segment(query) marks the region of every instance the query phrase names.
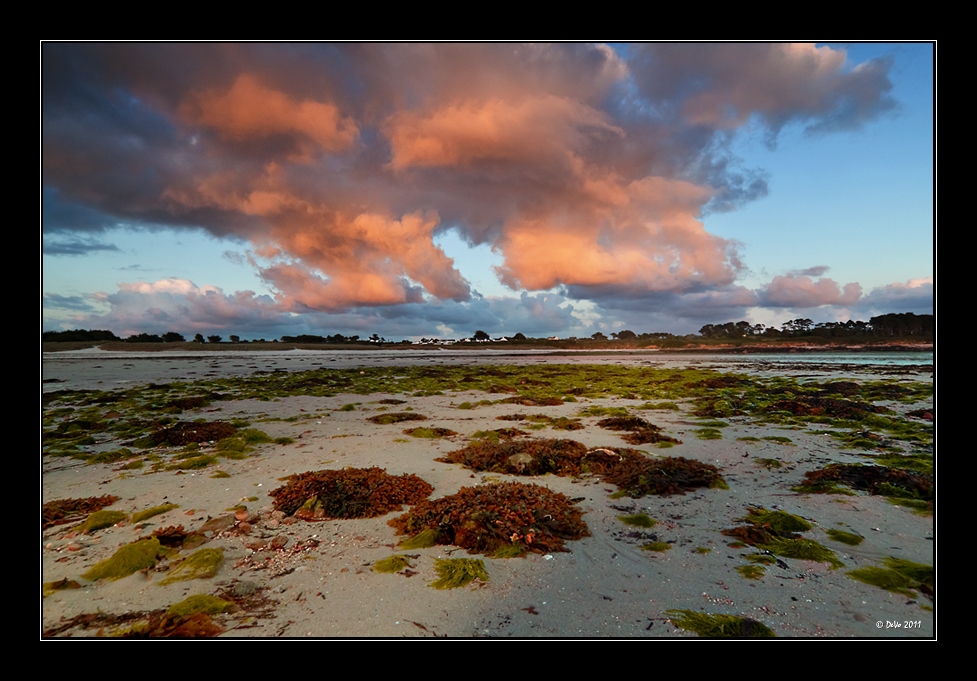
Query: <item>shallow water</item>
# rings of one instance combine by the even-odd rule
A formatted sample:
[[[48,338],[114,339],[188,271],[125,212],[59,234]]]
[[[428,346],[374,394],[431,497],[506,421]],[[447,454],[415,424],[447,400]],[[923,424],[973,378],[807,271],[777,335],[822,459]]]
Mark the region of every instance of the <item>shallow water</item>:
[[[928,380],[933,376],[933,352],[815,352],[771,354],[672,353],[656,351],[481,350],[370,350],[366,351],[328,350],[167,352],[109,352],[89,350],[44,354],[42,361],[43,391],[70,389],[110,389],[153,382],[183,381],[247,375],[260,371],[301,371],[322,368],[344,369],[373,366],[471,365],[582,364],[611,364],[668,368],[690,366],[763,375],[778,374],[827,378],[910,374],[915,380]]]

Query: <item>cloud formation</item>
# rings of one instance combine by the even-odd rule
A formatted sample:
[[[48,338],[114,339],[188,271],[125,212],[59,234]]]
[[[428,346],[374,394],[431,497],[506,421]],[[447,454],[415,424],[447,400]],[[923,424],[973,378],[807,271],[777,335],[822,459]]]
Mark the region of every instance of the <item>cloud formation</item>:
[[[632,46],[620,54],[606,45],[395,45],[46,44],[42,46],[43,138],[46,232],[79,233],[113,226],[194,228],[250,242],[253,265],[275,292],[274,310],[335,313],[372,307],[435,305],[441,310],[467,302],[469,312],[483,304],[434,237],[454,229],[470,244],[489,244],[504,260],[496,275],[516,293],[570,287],[579,298],[698,296],[700,300],[728,297],[742,266],[734,244],[704,230],[703,210],[726,210],[767,192],[764,172],[740,168],[728,147],[737,128],[760,125],[772,141],[785,125],[799,124],[812,134],[857,127],[892,108],[887,61],[848,65],[844,51],[811,45],[751,44],[659,44]],[[855,303],[861,294],[858,284],[839,285],[812,272],[774,279],[758,297],[766,304],[789,307]],[[181,292],[191,315],[209,301],[221,320],[223,294],[203,290]],[[244,295],[238,303],[252,311],[271,310],[271,302]],[[172,302],[158,307],[162,316],[173,314]],[[174,296],[177,292],[157,290],[141,295]]]
[[[814,280],[811,276],[797,275],[775,276],[767,286],[759,292],[759,301],[761,305],[788,308],[811,308],[826,305],[852,306],[861,298],[862,290],[858,283],[848,283],[842,287],[832,279],[824,277]]]

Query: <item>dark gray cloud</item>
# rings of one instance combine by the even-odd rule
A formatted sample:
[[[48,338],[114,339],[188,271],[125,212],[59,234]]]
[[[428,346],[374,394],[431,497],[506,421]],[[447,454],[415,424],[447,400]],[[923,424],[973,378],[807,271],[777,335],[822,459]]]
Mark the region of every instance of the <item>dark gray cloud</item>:
[[[118,247],[113,244],[89,237],[75,235],[53,236],[43,238],[43,254],[50,256],[73,256],[86,255],[98,251],[120,251]]]
[[[96,308],[88,296],[67,296],[51,293],[47,293],[43,295],[43,307],[58,310],[68,310],[84,312],[93,312]]]

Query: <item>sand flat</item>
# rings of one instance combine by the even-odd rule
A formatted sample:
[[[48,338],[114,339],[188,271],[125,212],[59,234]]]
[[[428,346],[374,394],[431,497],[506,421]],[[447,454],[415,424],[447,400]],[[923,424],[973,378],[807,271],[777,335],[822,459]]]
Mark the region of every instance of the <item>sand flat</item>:
[[[193,529],[243,503],[262,518],[249,535],[229,533],[212,538],[205,546],[224,550],[225,561],[215,577],[159,586],[166,573],[138,573],[114,582],[82,582],[82,589],[59,591],[42,600],[42,630],[82,613],[144,611],[167,607],[193,593],[214,593],[243,583],[257,589],[272,603],[261,614],[221,616],[226,636],[291,637],[691,637],[668,621],[666,610],[679,609],[744,616],[769,626],[780,637],[933,637],[936,631],[932,602],[921,594],[911,597],[857,582],[845,573],[891,556],[935,565],[934,520],[874,496],[803,495],[790,492],[807,471],[832,462],[863,462],[866,458],[813,429],[789,430],[733,417],[718,440],[700,440],[693,432],[701,426],[684,403],[679,411],[634,411],[643,401],[608,396],[540,408],[495,404],[460,410],[458,404],[506,396],[467,390],[440,395],[348,394],[217,401],[180,419],[246,420],[272,437],[291,437],[294,444],[258,444],[253,456],[194,471],[119,470],[119,464],[89,464],[67,457],[42,456],[42,501],[113,494],[121,498],[110,508],[130,512],[169,502],[180,506],[140,527],[123,525],[73,537],[65,525],[42,532],[42,582],[77,577],[121,546],[168,524]],[[270,492],[290,473],[347,467],[383,467],[391,474],[414,473],[434,486],[433,499],[452,494],[465,486],[520,479],[578,498],[592,536],[568,544],[569,552],[487,561],[488,583],[444,592],[432,589],[435,558],[468,556],[451,545],[410,551],[413,575],[375,573],[371,564],[396,552],[399,539],[387,522],[395,513],[378,518],[284,524],[270,521]],[[465,446],[473,432],[522,424],[498,421],[496,416],[521,412],[578,418],[586,406],[627,407],[684,443],[665,451],[641,445],[650,455],[681,456],[717,465],[730,489],[702,489],[685,495],[613,499],[614,486],[594,477],[575,479],[547,475],[530,479],[476,472],[433,459]],[[116,389],[154,382],[339,366],[395,366],[404,354],[346,357],[308,353],[256,356],[154,357],[61,354],[44,358],[43,375],[63,382],[44,384],[44,389]],[[805,535],[833,549],[846,568],[834,570],[826,563],[784,557],[784,567],[768,566],[761,580],[747,580],[736,570],[755,549],[729,547],[733,540],[721,534],[756,506],[789,511],[815,524]],[[770,367],[770,363],[753,365],[755,373],[879,379],[879,367],[867,364],[857,370],[830,363]],[[545,428],[531,432],[532,437],[571,438],[589,447],[626,447],[619,434],[596,427],[597,417],[582,417],[586,429],[567,432]],[[599,362],[655,365],[660,362],[742,370],[746,364],[733,358],[609,357]],[[471,365],[471,372],[500,361],[498,356],[432,353],[409,358],[420,366]],[[428,418],[427,422],[383,425],[367,422],[369,416],[401,408],[378,403],[394,396]],[[459,435],[441,439],[410,438],[402,430],[415,424],[449,428]],[[652,531],[628,527],[617,516],[642,511],[660,522]],[[831,540],[825,532],[834,527],[865,536],[854,548]],[[248,549],[258,539],[288,538],[285,551]],[[640,550],[652,534],[673,547],[662,553]],[[563,363],[567,359],[519,357],[519,363]],[[912,380],[929,381],[926,368],[904,372]],[[76,627],[62,635],[93,636],[97,632]],[[782,468],[767,468],[756,461],[778,459]],[[790,437],[790,445],[761,438]],[[211,478],[220,469],[232,477]]]

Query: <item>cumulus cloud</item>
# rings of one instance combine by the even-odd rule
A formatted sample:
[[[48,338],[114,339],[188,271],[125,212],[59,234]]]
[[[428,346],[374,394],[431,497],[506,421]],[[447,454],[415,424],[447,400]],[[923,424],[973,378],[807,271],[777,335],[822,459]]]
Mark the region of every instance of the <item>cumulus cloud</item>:
[[[809,276],[799,275],[775,276],[758,294],[760,304],[772,307],[795,308],[810,308],[828,305],[852,306],[861,298],[862,290],[858,283],[848,283],[842,287],[832,279],[823,277],[815,281]]]
[[[917,314],[933,314],[935,289],[932,277],[924,277],[901,282],[897,282],[873,289],[860,300],[856,308],[866,319],[879,314],[910,312]]]
[[[886,61],[848,65],[844,51],[810,45],[752,44],[661,44],[633,46],[622,56],[606,45],[226,45],[54,44],[43,45],[43,180],[54,207],[45,214],[45,229],[78,233],[112,226],[198,228],[251,242],[254,265],[276,292],[275,309],[336,314],[371,307],[465,304],[478,308],[469,285],[433,239],[443,230],[456,230],[471,244],[488,244],[504,258],[497,276],[513,290],[544,291],[567,285],[583,298],[600,299],[626,288],[635,296],[729,291],[741,269],[734,243],[707,232],[701,220],[704,210],[729,210],[768,191],[764,172],[741,168],[730,150],[735,130],[755,121],[774,136],[789,123],[813,132],[856,127],[892,108]],[[848,304],[859,299],[857,284],[838,287],[814,272],[773,281],[761,297],[776,305]]]
[[[198,285],[188,279],[169,278],[150,282],[121,283],[115,292],[94,294],[91,298],[45,294],[45,308],[75,312],[68,320],[63,315],[45,320],[45,328],[110,328],[122,336],[144,333],[180,332],[185,334],[225,332],[252,338],[302,334],[331,335],[335,333],[365,336],[376,332],[389,338],[439,336],[444,328],[454,329],[456,337],[470,336],[479,328],[495,335],[522,333],[533,336],[564,332],[580,325],[571,303],[562,295],[550,293],[529,294],[524,292],[519,296],[487,297],[476,295],[465,301],[450,300],[423,302],[419,297],[412,301],[333,311],[297,307],[292,299],[277,300],[248,291],[228,293],[213,285]],[[108,307],[108,312],[99,314],[97,307]]]
[[[889,93],[892,87],[888,77],[891,60],[874,60],[846,69],[845,51],[810,44],[734,43],[720,45],[697,43],[674,44],[660,43],[639,46],[632,67],[638,75],[638,86],[649,99],[663,102],[674,116],[691,125],[719,129],[737,128],[756,116],[775,133],[790,122],[801,122],[810,133],[853,128],[896,106]]]
[[[179,278],[169,278],[152,282],[121,283],[115,292],[94,294],[94,299],[110,307],[107,313],[75,316],[71,321],[72,327],[97,328],[111,328],[117,335],[126,336],[145,332],[159,333],[171,330],[190,334],[225,330],[237,333],[240,328],[255,333],[283,324],[284,311],[269,296],[258,296],[250,291],[225,294],[221,288],[209,285],[199,286],[188,280]]]

